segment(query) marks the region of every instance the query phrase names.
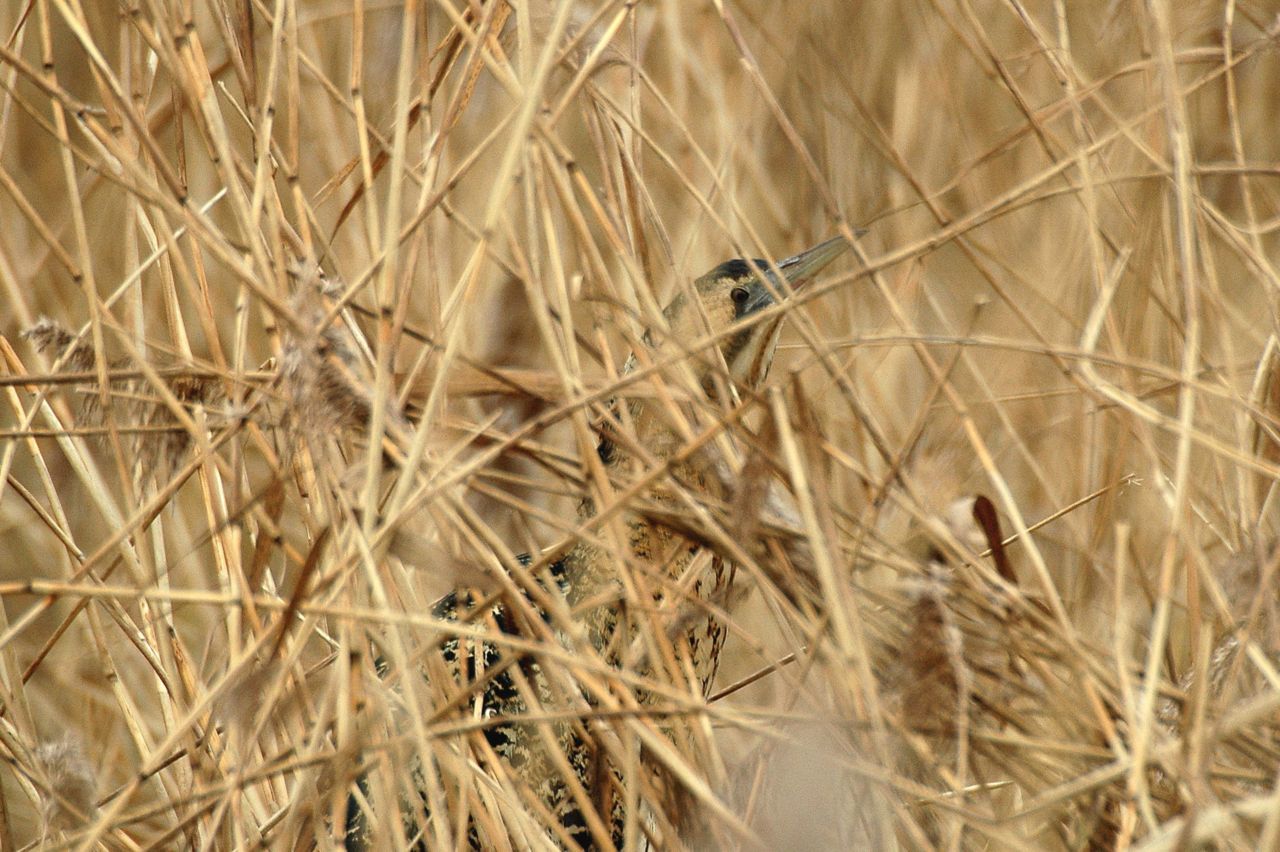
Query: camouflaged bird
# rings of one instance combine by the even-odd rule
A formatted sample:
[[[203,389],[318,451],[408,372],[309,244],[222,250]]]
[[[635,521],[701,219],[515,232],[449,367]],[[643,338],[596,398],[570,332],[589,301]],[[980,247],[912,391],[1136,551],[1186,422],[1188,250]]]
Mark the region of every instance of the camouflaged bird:
[[[730,259],[694,281],[692,288],[677,295],[664,310],[667,331],[661,343],[646,335],[646,343],[658,351],[649,354],[651,360],[710,335],[717,337],[719,356],[687,358],[703,391],[713,399],[730,385],[738,391],[755,391],[770,371],[785,314],[779,312],[767,320],[746,324],[754,315],[776,304],[778,299],[810,279],[848,246],[838,237],[776,264],[785,284],[779,282],[766,260]],[[660,592],[669,609],[695,610],[676,620],[689,628],[677,641],[677,650],[690,661],[697,689],[705,696],[715,676],[726,629],[722,621],[697,612],[698,602],[719,602],[732,576],[732,567],[669,528],[634,514],[626,521],[632,559],[652,567],[662,581]],[[697,457],[681,458],[687,442],[670,411],[652,400],[632,399],[627,402],[631,444],[641,449],[648,460],[640,459],[623,447],[609,424],[603,426],[598,451],[613,481],[625,483],[645,474],[648,465],[667,463],[673,487],[655,487],[645,496],[669,510],[680,511],[683,506],[678,489],[696,493],[714,490],[713,479]],[[611,550],[580,543],[564,556],[565,572],[569,582],[568,602],[575,607],[596,598],[606,597],[619,583],[618,557]],[[602,606],[587,610],[585,617],[599,649],[618,645],[619,606]],[[580,509],[584,520],[594,514],[594,504],[587,498]],[[637,368],[638,357],[632,353],[624,368],[624,374]]]
[[[621,561],[616,550],[583,540],[549,566],[551,583],[585,629],[589,643],[609,665],[652,677],[655,664],[636,651],[637,618],[663,616],[680,629],[671,642],[677,666],[667,679],[683,682],[680,672],[692,673],[688,688],[705,698],[716,673],[726,629],[705,604],[721,602],[733,570],[714,554],[641,513],[628,512],[623,521],[630,551]],[[463,684],[482,677],[481,716],[494,722],[483,731],[487,743],[558,822],[552,839],[561,846],[589,849],[621,845],[624,819],[620,782],[583,720],[556,725],[551,738],[520,718],[529,714],[529,693],[544,707],[562,698],[549,682],[555,679],[528,655],[504,655],[495,644],[460,649],[456,638],[442,644],[443,656]],[[777,312],[763,320],[751,320],[811,278],[848,247],[837,237],[771,266],[766,260],[732,259],[697,279],[664,309],[665,330],[644,336],[649,350],[642,359],[633,353],[623,371],[633,371],[642,360],[657,362],[699,340],[716,339],[717,349],[672,360],[688,365],[703,392],[715,400],[724,392],[755,390],[771,368],[785,313]],[[602,426],[597,451],[611,480],[622,487],[658,464],[667,465],[667,477],[642,493],[644,498],[673,511],[682,508],[680,491],[707,492],[710,478],[694,456],[682,452],[688,443],[677,416],[651,399],[631,399]],[[446,595],[434,608],[436,617],[470,622],[480,616],[508,634],[523,632],[500,604],[478,613],[481,602],[468,593]],[[370,848],[362,815],[354,805],[348,819],[348,849]],[[626,586],[646,588],[654,599],[651,606],[629,607]],[[469,841],[473,849],[491,846],[472,823]],[[588,521],[597,513],[593,499],[585,498],[578,513]],[[579,692],[580,699],[595,707],[601,697]],[[649,694],[634,695],[641,706],[655,701]],[[565,761],[576,778],[565,778]]]

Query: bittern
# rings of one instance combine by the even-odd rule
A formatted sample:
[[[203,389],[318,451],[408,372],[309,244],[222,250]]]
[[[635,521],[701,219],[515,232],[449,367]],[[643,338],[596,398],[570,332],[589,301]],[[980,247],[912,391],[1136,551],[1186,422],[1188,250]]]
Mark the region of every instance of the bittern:
[[[689,665],[701,699],[711,687],[725,636],[725,625],[711,615],[732,575],[724,561],[641,510],[625,514],[628,554],[595,543],[579,542],[549,567],[557,588],[585,628],[585,635],[604,661],[621,667],[636,630],[628,614],[623,575],[628,563],[644,566],[645,584],[657,600],[641,610],[681,610],[672,621],[681,628],[672,645],[680,663]],[[663,361],[665,352],[685,352],[696,341],[715,341],[709,358],[697,352],[678,362],[689,365],[702,391],[715,397],[724,392],[749,392],[762,384],[773,362],[785,311],[762,315],[817,274],[848,247],[844,238],[834,238],[773,265],[762,259],[725,261],[698,279],[664,308],[665,329],[644,336],[651,353],[631,355],[623,371],[632,371],[640,361]],[[486,741],[560,822],[558,837],[588,849],[621,839],[621,796],[610,792],[616,779],[598,757],[583,724],[561,726],[556,735],[562,755],[549,755],[548,737],[538,735],[536,725],[520,720],[529,714],[529,699],[553,701],[539,663],[526,657],[506,658],[494,644],[463,651],[455,638],[444,643],[443,655],[462,679],[484,669],[483,716],[500,721],[485,729]],[[601,427],[597,452],[611,478],[621,482],[648,464],[666,464],[678,487],[695,492],[708,486],[706,471],[684,450],[686,442],[672,416],[653,399],[632,398]],[[448,619],[474,617],[475,598],[451,593],[436,606],[435,615]],[[499,604],[487,614],[506,632],[523,632]],[[645,497],[659,504],[678,505],[671,489],[654,489]],[[585,522],[596,513],[594,502],[587,497],[578,511]],[[567,760],[579,784],[566,780],[563,769]],[[348,833],[348,848],[364,845],[353,841],[359,831]],[[642,705],[652,700],[647,694],[635,696]],[[626,441],[617,427],[627,420]],[[480,844],[473,825],[471,843]],[[599,696],[583,696],[593,705]]]
[[[763,259],[726,261],[694,281],[690,289],[677,295],[663,311],[667,336],[676,351],[710,335],[717,340],[719,357],[687,359],[703,391],[715,396],[718,388],[753,391],[764,381],[772,365],[785,315],[781,310],[762,320],[755,316],[778,304],[780,299],[809,280],[848,247],[843,238],[834,238],[772,266]],[[695,608],[698,601],[719,601],[731,573],[722,560],[702,551],[670,528],[633,515],[627,522],[632,557],[660,569],[656,573],[690,593]],[[696,458],[670,464],[686,445],[668,413],[652,400],[631,399],[627,406],[633,429],[630,439],[653,463],[667,463],[679,487],[699,492],[709,486],[707,473]],[[569,603],[576,607],[590,600],[604,598],[619,585],[617,555],[599,547],[579,544],[564,557]],[[705,695],[716,672],[726,629],[718,619],[696,617],[680,620],[692,626],[683,635],[695,677]],[[617,472],[615,479],[635,460],[612,435],[609,425],[602,429],[598,452],[607,469]],[[587,613],[589,625],[600,648],[618,644],[615,633],[618,608],[605,606]],[[652,500],[677,508],[676,497],[650,494]],[[583,502],[582,515],[589,516],[595,509],[589,500]],[[623,372],[635,369],[638,359],[633,353]],[[663,346],[650,336],[647,342],[661,350]]]

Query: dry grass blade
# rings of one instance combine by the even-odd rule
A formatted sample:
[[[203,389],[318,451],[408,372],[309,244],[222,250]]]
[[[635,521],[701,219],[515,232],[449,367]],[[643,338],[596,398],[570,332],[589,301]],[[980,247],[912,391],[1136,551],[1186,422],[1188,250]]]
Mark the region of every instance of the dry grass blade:
[[[1278,20],[1256,1],[883,3],[728,0],[413,0],[403,3],[54,3],[0,3],[0,545],[0,755],[0,848],[833,848],[1273,848],[1280,840],[1275,780],[1280,774],[1280,347]]]

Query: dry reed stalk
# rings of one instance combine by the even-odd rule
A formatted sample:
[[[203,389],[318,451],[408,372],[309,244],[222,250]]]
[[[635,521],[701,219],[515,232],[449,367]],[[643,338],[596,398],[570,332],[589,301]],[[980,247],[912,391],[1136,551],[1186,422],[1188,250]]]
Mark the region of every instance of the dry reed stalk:
[[[1160,849],[1211,838],[1222,849],[1275,845],[1279,663],[1276,629],[1277,317],[1276,21],[1255,1],[894,4],[562,0],[326,4],[31,2],[0,9],[0,354],[0,517],[5,555],[0,636],[0,847],[338,846],[352,806],[392,845],[554,848],[568,839],[531,772],[498,757],[481,695],[499,677],[521,692],[546,765],[565,768],[567,733],[588,737],[609,772],[602,789],[566,789],[590,813],[619,785],[626,846],[654,834],[670,845]],[[872,222],[856,260],[785,302],[789,330],[768,389],[712,403],[693,376],[715,335],[648,352],[663,330],[659,307],[699,272],[732,255],[774,257]],[[580,617],[544,586],[550,564],[578,540],[615,556],[637,632],[620,668],[582,634]],[[627,559],[627,515],[654,521],[738,566],[733,587],[701,601]],[[641,458],[625,399],[659,408],[679,439],[670,462],[614,482],[595,453],[602,432]],[[672,638],[712,613],[731,636],[714,696],[704,701],[674,664]],[[459,587],[476,603],[451,620],[431,615],[436,599]],[[692,489],[672,473],[683,462],[711,470],[712,488]],[[594,814],[596,846],[611,844],[608,815]],[[441,654],[451,643],[473,650],[471,668]],[[586,495],[600,511],[583,521],[573,508]]]

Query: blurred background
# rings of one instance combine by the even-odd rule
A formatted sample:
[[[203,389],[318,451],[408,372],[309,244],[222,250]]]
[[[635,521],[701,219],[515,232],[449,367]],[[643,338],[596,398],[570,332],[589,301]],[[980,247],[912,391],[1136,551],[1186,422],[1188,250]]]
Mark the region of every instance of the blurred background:
[[[743,589],[714,693],[769,672],[710,704],[711,752],[692,759],[698,775],[752,834],[714,834],[721,842],[786,847],[1109,848],[1205,835],[1244,849],[1280,837],[1274,488],[1280,463],[1277,242],[1280,180],[1277,9],[1263,2],[753,2],[501,2],[22,2],[0,9],[0,285],[5,407],[0,419],[0,746],[5,758],[0,846],[92,842],[114,847],[330,844],[359,750],[393,743],[411,713],[369,667],[379,653],[410,658],[439,638],[408,620],[459,583],[485,588],[501,554],[556,546],[575,526],[598,416],[629,352],[680,288],[728,257],[784,258],[829,237],[867,229],[851,252],[794,300],[770,380],[793,422],[828,554],[848,597],[805,608],[771,587]],[[776,413],[758,397],[731,432],[757,435]],[[970,511],[982,500],[999,516],[995,533]],[[378,459],[413,460],[410,476]]]

